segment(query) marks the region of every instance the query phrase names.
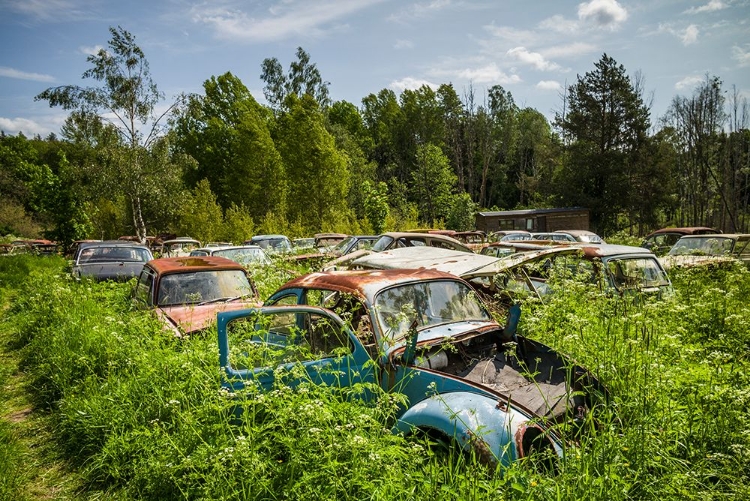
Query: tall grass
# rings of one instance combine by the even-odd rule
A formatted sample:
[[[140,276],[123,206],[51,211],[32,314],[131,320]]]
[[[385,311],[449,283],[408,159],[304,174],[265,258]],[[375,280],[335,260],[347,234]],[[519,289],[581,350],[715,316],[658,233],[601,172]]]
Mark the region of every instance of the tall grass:
[[[83,475],[90,495],[113,493],[122,498],[171,499],[576,499],[716,499],[749,497],[750,446],[748,370],[750,276],[743,268],[705,273],[690,271],[673,276],[677,293],[661,302],[644,298],[619,298],[593,292],[576,281],[566,281],[546,304],[525,304],[521,331],[566,353],[591,369],[610,390],[610,402],[594,412],[577,447],[568,447],[558,475],[540,474],[520,464],[500,472],[487,470],[464,455],[439,454],[422,438],[391,435],[394,395],[382,394],[374,404],[365,404],[334,389],[304,384],[294,390],[279,386],[269,393],[247,392],[239,400],[245,411],[239,420],[232,416],[239,397],[220,392],[216,331],[181,341],[169,336],[149,313],[130,310],[129,285],[74,282],[61,273],[29,263],[23,283],[13,285],[15,301],[6,321],[13,328],[38,409],[52,414],[58,446]],[[263,277],[265,289],[295,270],[286,269]]]

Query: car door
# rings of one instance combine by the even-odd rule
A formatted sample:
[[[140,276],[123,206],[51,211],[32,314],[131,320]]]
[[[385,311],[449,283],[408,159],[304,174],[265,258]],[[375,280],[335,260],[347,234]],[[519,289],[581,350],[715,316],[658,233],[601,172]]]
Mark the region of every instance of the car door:
[[[218,323],[220,362],[222,373],[222,386],[234,392],[242,389],[251,381],[265,390],[269,390],[279,383],[293,387],[305,382],[342,387],[375,381],[374,367],[365,348],[349,327],[335,313],[321,308],[299,305],[295,306],[269,306],[261,308],[218,313]]]

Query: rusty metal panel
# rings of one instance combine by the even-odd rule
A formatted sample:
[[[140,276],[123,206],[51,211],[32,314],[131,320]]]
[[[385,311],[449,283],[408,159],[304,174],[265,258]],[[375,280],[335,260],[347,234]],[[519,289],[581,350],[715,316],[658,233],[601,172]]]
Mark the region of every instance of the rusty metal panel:
[[[431,247],[412,247],[395,249],[367,255],[353,261],[350,266],[371,269],[413,269],[424,268],[442,271],[457,276],[462,276],[468,272],[496,262],[499,258],[484,255]]]

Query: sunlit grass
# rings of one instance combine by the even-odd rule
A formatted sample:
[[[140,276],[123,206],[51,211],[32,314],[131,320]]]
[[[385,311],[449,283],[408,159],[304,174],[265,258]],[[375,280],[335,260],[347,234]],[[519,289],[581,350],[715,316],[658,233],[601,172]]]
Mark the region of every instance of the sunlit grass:
[[[117,492],[119,498],[308,499],[697,499],[748,498],[750,464],[750,380],[750,274],[743,268],[705,272],[690,270],[673,275],[676,293],[663,301],[639,297],[619,298],[594,291],[580,283],[567,280],[546,304],[524,304],[520,332],[566,353],[591,370],[609,390],[610,401],[591,414],[578,444],[568,447],[558,475],[538,473],[521,464],[495,472],[450,448],[435,447],[425,438],[392,435],[393,403],[387,393],[370,405],[348,397],[346,392],[304,384],[293,390],[279,385],[270,394],[251,391],[236,397],[220,390],[216,330],[181,341],[166,334],[149,312],[131,310],[129,284],[77,283],[47,263],[31,260],[21,274],[0,265],[3,293],[15,301],[5,320],[12,323],[37,411],[51,413],[57,445],[85,479],[89,496]],[[303,271],[285,262],[278,262],[255,277],[262,297]],[[13,450],[0,451],[0,463],[12,464]],[[238,421],[233,411],[238,404],[245,409]]]

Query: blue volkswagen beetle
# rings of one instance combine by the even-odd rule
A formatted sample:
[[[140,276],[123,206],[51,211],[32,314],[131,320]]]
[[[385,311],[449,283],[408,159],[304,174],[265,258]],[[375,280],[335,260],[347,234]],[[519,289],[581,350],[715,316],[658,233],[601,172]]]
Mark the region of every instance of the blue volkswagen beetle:
[[[349,386],[359,383],[377,383],[385,390],[404,394],[408,403],[399,410],[393,431],[409,433],[419,430],[444,439],[478,455],[485,463],[504,465],[541,451],[552,458],[563,455],[564,445],[556,425],[583,419],[591,407],[592,389],[599,385],[589,373],[549,347],[514,333],[520,310],[512,309],[509,323],[504,329],[494,320],[466,282],[450,274],[432,270],[345,271],[313,273],[291,280],[271,296],[263,308],[218,313],[219,345],[223,387],[234,393],[249,385],[270,389],[284,371],[274,370],[281,365],[304,367],[305,377],[318,384]],[[286,373],[285,384],[296,384]]]

